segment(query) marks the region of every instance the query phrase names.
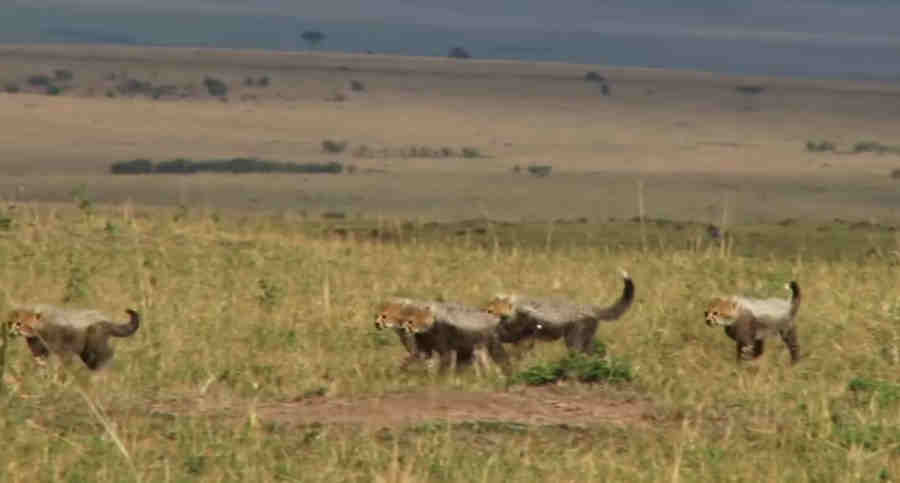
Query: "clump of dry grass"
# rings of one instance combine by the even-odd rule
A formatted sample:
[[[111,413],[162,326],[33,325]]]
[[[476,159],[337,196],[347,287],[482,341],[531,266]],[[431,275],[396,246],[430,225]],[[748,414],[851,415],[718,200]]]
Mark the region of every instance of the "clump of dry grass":
[[[266,216],[215,215],[197,209],[173,218],[171,211],[97,207],[89,213],[71,206],[19,206],[9,231],[0,232],[7,300],[57,302],[81,285],[79,305],[111,310],[135,305],[147,321],[138,337],[118,345],[115,363],[96,376],[89,394],[105,412],[109,427],[99,423],[73,387],[54,382],[37,369],[19,340],[9,347],[7,377],[17,385],[0,398],[6,412],[0,424],[7,443],[0,448],[0,464],[11,481],[65,478],[103,482],[122,480],[122,448],[126,448],[138,479],[335,481],[349,479],[397,481],[708,480],[776,480],[894,479],[900,471],[900,413],[890,385],[850,381],[894,381],[900,358],[900,299],[890,291],[899,281],[894,256],[882,251],[867,258],[830,257],[834,247],[814,246],[792,255],[737,256],[711,245],[652,242],[624,247],[614,238],[579,247],[557,242],[533,245],[477,244],[469,238],[409,238],[393,243],[318,238],[290,214]],[[496,291],[558,294],[586,302],[607,303],[619,293],[616,267],[626,267],[637,284],[637,302],[621,321],[601,325],[597,334],[612,357],[628,360],[635,379],[627,388],[656,407],[654,424],[627,428],[613,426],[551,427],[491,422],[451,425],[439,422],[381,429],[375,420],[356,426],[335,424],[293,425],[259,418],[255,408],[261,404],[323,396],[375,395],[398,391],[426,392],[437,386],[473,391],[507,391],[507,382],[497,376],[477,378],[469,370],[445,378],[396,371],[405,352],[395,337],[372,329],[373,308],[390,295],[453,299],[475,304]],[[731,341],[719,330],[706,328],[701,315],[708,296],[733,293],[755,296],[786,296],[782,285],[788,279],[799,279],[807,295],[797,321],[804,360],[791,369],[785,349],[772,340],[760,362],[737,365]],[[516,363],[521,369],[564,356],[562,343],[542,343]],[[567,391],[614,391],[610,386],[569,384]],[[639,238],[637,223],[615,237]]]

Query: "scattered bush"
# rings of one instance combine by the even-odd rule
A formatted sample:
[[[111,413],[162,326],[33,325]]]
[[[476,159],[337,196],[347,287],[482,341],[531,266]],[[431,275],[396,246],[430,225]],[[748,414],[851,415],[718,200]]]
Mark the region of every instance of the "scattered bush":
[[[68,69],[54,69],[54,76],[55,80],[60,81],[71,81],[74,76],[72,71]]]
[[[339,153],[344,151],[348,145],[348,141],[339,141],[328,139],[322,141],[322,151],[329,153]]]
[[[284,298],[285,290],[279,285],[265,279],[258,280],[258,284],[260,291],[256,298],[261,308],[267,311],[273,310],[280,302]]]
[[[765,89],[765,87],[760,85],[744,85],[740,86],[736,86],[735,89],[738,92],[742,94],[755,95],[762,93]]]
[[[223,97],[227,96],[228,91],[228,87],[226,83],[219,79],[210,76],[206,76],[203,81],[206,88],[209,94],[213,96],[219,97]]]
[[[866,404],[874,398],[880,406],[887,406],[900,401],[900,385],[892,382],[870,379],[862,377],[856,377],[851,380],[848,385],[848,390],[851,391],[860,402]]]
[[[154,172],[159,173],[192,174],[197,172],[197,166],[192,161],[182,158],[179,158],[168,161],[164,161],[157,164],[154,169]]]
[[[451,147],[445,146],[440,147],[421,145],[413,145],[391,148],[387,147],[377,148],[373,148],[362,144],[353,151],[353,155],[358,157],[375,158],[381,157],[430,158],[452,158],[456,157],[473,158],[477,158],[485,156],[476,147],[463,147],[457,150]]]
[[[900,147],[882,144],[876,141],[862,141],[855,144],[852,149],[853,153],[858,153],[871,152],[879,154],[890,153],[900,153]]]
[[[62,88],[59,87],[55,85],[52,84],[47,86],[46,85],[45,92],[47,95],[54,96],[58,95],[62,93]]]
[[[50,85],[52,80],[49,76],[42,74],[34,75],[28,77],[27,81],[29,85],[36,86],[46,86]]]
[[[259,77],[258,79],[255,79],[251,76],[246,77],[244,83],[245,86],[254,87],[252,86],[265,87],[269,86],[270,82],[270,78],[264,75]]]
[[[471,55],[464,47],[458,46],[450,49],[448,56],[449,58],[462,59],[467,59],[471,58]]]
[[[335,90],[332,94],[331,96],[325,98],[326,101],[335,102],[343,102],[347,100],[347,96],[343,92],[339,90]]]
[[[347,215],[343,212],[324,212],[321,216],[325,219],[345,219]]]
[[[149,92],[150,97],[155,100],[163,96],[168,95],[176,95],[178,88],[174,85],[162,85],[152,87]]]
[[[342,172],[344,168],[340,162],[318,163],[304,163],[280,162],[238,157],[226,160],[215,160],[197,161],[181,158],[155,163],[146,159],[138,159],[113,163],[110,168],[111,174],[182,174],[205,173],[269,173],[273,172],[290,173],[330,173],[337,174]]]
[[[517,164],[513,166],[511,170],[514,174],[520,174],[522,169],[520,165]]]
[[[527,168],[528,172],[533,175],[539,177],[545,177],[550,175],[552,170],[552,165],[529,165]]]
[[[835,151],[836,147],[832,142],[823,140],[824,141],[817,142],[810,140],[806,142],[806,151],[813,152],[818,152]]]
[[[362,92],[366,90],[365,84],[360,81],[356,80],[351,80],[350,83],[350,89],[353,91],[358,92]]]
[[[477,148],[471,147],[463,147],[461,152],[464,158],[476,158],[481,157],[481,153]]]
[[[585,74],[584,80],[588,82],[606,82],[606,78],[598,73],[594,71],[590,71]]]
[[[896,179],[900,179],[900,168],[896,168],[898,169],[893,169],[890,174],[891,178]]]
[[[20,92],[20,88],[18,84],[12,83],[8,83],[4,85],[4,92],[12,94]]]
[[[116,88],[120,93],[126,95],[149,94],[152,92],[153,86],[149,81],[142,81],[130,78],[124,80],[117,85]]]
[[[154,170],[153,162],[147,159],[135,159],[130,161],[124,161],[113,163],[110,169],[112,174],[151,174]]]
[[[530,385],[544,385],[553,383],[563,380],[572,380],[587,383],[596,383],[601,382],[616,383],[631,382],[634,378],[630,364],[626,361],[607,357],[605,346],[598,342],[598,346],[593,354],[571,353],[559,361],[540,364],[532,367],[514,376],[514,380]]]
[[[320,31],[314,30],[309,30],[303,32],[300,37],[308,43],[309,43],[311,47],[315,47],[325,39],[325,34]]]

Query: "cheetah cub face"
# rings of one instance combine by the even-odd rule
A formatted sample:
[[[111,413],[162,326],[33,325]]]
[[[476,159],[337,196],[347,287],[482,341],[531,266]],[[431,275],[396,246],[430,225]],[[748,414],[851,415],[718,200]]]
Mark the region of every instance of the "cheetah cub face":
[[[714,298],[709,304],[704,314],[706,324],[711,327],[717,326],[721,326],[725,327],[730,325],[734,322],[738,315],[738,306],[737,302],[720,298]]]

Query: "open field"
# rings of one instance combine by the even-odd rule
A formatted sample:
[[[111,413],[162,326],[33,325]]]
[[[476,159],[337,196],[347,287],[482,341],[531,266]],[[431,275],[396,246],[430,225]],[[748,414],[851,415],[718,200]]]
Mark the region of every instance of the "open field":
[[[732,223],[778,221],[788,218],[898,220],[897,189],[889,173],[900,166],[897,154],[849,153],[856,142],[872,140],[893,147],[900,124],[900,87],[888,83],[732,77],[692,72],[559,64],[337,54],[53,45],[0,47],[1,83],[19,86],[18,94],[0,93],[0,193],[7,199],[65,201],[82,185],[93,201],[183,204],[213,208],[288,210],[313,214],[336,210],[351,215],[438,219],[459,219],[480,216],[517,220],[587,217],[594,221],[637,215],[637,182],[645,183],[646,211],[650,216],[711,222],[720,219],[726,204]],[[356,173],[336,176],[217,176],[133,178],[107,176],[110,163],[126,159],[227,158],[236,156],[303,162],[337,161],[357,167]],[[56,69],[70,70],[72,81],[58,81],[63,93],[51,97],[27,83],[30,75],[53,75]],[[481,157],[409,156],[413,146],[432,150],[474,148]],[[227,103],[205,92],[204,76],[222,80],[228,86]],[[510,170],[534,164],[554,166],[552,175],[540,179]],[[601,96],[598,83],[583,80],[588,69],[609,78],[612,96]],[[806,152],[807,140],[834,142],[838,152]],[[325,139],[348,141],[344,152],[322,152]],[[119,90],[130,80],[151,84],[144,90]],[[763,86],[760,94],[739,93],[737,86]],[[244,85],[264,75],[271,80],[267,87]],[[351,81],[360,81],[366,90],[351,90]]]
[[[14,339],[7,353],[0,459],[4,481],[487,481],[892,481],[900,472],[900,389],[895,380],[900,357],[900,300],[890,288],[897,286],[898,242],[893,230],[844,224],[743,227],[722,245],[699,236],[703,226],[639,223],[538,225],[369,225],[379,236],[365,239],[351,221],[303,221],[295,215],[245,216],[197,210],[66,205],[22,204],[5,208],[0,239],[3,261],[3,305],[40,301],[98,307],[115,314],[134,306],[146,321],[135,337],[117,340],[117,355],[110,367],[94,376],[84,394],[102,410],[97,417],[79,392],[80,366],[59,377],[36,367],[22,342]],[[601,325],[597,335],[612,357],[630,369],[632,382],[530,386],[492,374],[478,378],[471,369],[441,378],[421,370],[397,371],[405,352],[395,336],[372,328],[375,305],[387,296],[442,297],[478,304],[495,291],[547,292],[605,305],[618,294],[617,266],[630,270],[638,287],[636,303],[620,322]],[[798,279],[807,295],[797,320],[803,360],[790,368],[784,346],[774,339],[758,363],[737,365],[732,342],[718,329],[706,328],[701,317],[707,297],[720,293],[785,297],[784,281]],[[565,351],[560,343],[545,343],[514,362],[516,372],[559,359]]]
[[[385,56],[80,46],[0,46],[0,87],[14,82],[20,92],[0,94],[0,198],[1,311],[17,303],[45,302],[97,308],[119,316],[129,306],[145,315],[137,336],[116,341],[117,355],[110,367],[88,378],[80,365],[61,372],[37,367],[21,340],[10,341],[2,387],[0,481],[725,481],[895,481],[900,473],[900,299],[896,294],[900,249],[896,153],[851,153],[854,143],[871,140],[893,149],[900,122],[900,87],[880,83],[731,77],[685,72],[557,64],[408,58]],[[620,266],[633,274],[637,300],[620,322],[601,325],[597,337],[606,354],[589,359],[629,377],[531,386],[567,360],[562,343],[543,343],[515,360],[512,378],[465,369],[445,376],[397,369],[406,353],[393,333],[373,329],[374,309],[389,295],[449,299],[480,305],[496,291],[559,295],[603,305],[617,297]],[[736,364],[733,341],[702,323],[706,301],[717,293],[786,298],[785,281],[798,279],[806,294],[797,322],[803,359],[791,368],[781,341],[771,340],[763,357],[752,364]],[[110,175],[110,163],[138,158],[210,160],[240,156],[304,163],[338,161],[356,170],[340,174]],[[56,96],[28,84],[28,76],[71,70]],[[205,75],[227,83],[227,101],[206,93]],[[608,77],[613,96],[583,78],[589,69]],[[837,151],[808,152],[807,140],[834,142]],[[549,177],[527,175],[531,164],[554,166]],[[325,139],[349,142],[342,152],[323,152]],[[269,86],[246,86],[246,77],[269,76]],[[709,222],[726,230],[723,240],[709,238]],[[736,86],[764,86],[760,94],[741,94]],[[434,156],[441,148],[478,155]]]

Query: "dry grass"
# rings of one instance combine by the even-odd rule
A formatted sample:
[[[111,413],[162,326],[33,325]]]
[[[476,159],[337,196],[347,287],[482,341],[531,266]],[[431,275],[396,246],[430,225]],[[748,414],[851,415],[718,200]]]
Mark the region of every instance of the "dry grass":
[[[0,48],[1,83],[69,67],[76,83],[60,96],[0,93],[0,193],[6,201],[0,215],[0,304],[70,301],[116,313],[135,306],[146,320],[137,336],[117,341],[117,358],[81,392],[82,368],[62,380],[35,366],[20,340],[7,350],[0,467],[3,481],[568,481],[892,481],[900,476],[900,388],[894,382],[900,358],[900,299],[896,295],[899,242],[892,226],[832,222],[832,217],[896,219],[897,189],[888,174],[897,164],[891,156],[807,153],[807,139],[827,139],[846,147],[863,138],[891,144],[897,130],[896,87],[873,83],[739,78],[660,70],[371,56],[99,47],[28,46]],[[586,302],[608,303],[619,290],[616,268],[627,268],[637,283],[637,302],[621,322],[603,325],[597,333],[613,356],[629,364],[636,381],[618,386],[567,384],[546,392],[528,392],[495,374],[481,379],[469,371],[446,377],[396,371],[404,352],[394,335],[372,329],[373,308],[386,296],[441,297],[477,304],[496,291],[555,293]],[[333,176],[188,176],[118,177],[102,174],[113,161],[140,157],[209,159],[242,156],[301,162],[333,161],[321,148],[322,139],[345,139],[354,147],[471,146],[487,156],[475,159],[353,158],[361,174]],[[736,365],[732,341],[702,323],[703,304],[712,295],[786,296],[782,284],[795,277],[807,292],[798,320],[803,361],[792,369],[778,340],[756,364]],[[162,84],[199,85],[207,74],[230,83],[229,103],[200,95],[180,100],[106,98],[109,72]],[[418,399],[448,414],[431,420],[423,409],[412,424],[361,418],[361,400],[387,415]],[[573,411],[575,424],[540,425],[508,408],[533,393],[551,423]],[[562,357],[562,344],[543,344],[515,363],[520,370]],[[728,238],[712,244],[702,226],[665,220],[686,219],[727,224]],[[350,404],[355,423],[309,422],[310,412],[324,415]],[[582,78],[591,69],[612,79],[614,96],[606,98]],[[552,175],[540,179],[508,172],[513,165],[552,164]],[[353,78],[368,88],[339,103],[324,100]],[[247,75],[270,75],[273,84],[242,100]],[[591,400],[607,414],[620,403],[631,410],[629,418],[591,417]],[[524,224],[428,221],[476,217],[533,220]],[[766,85],[749,110],[736,85]],[[177,209],[135,208],[129,201],[178,205]],[[491,411],[477,412],[479,392]],[[644,223],[620,221],[641,214]],[[548,223],[553,218],[588,222]]]
[[[893,479],[900,471],[898,392],[893,383],[900,358],[900,300],[888,289],[897,285],[897,242],[891,233],[862,233],[846,230],[800,251],[790,246],[744,257],[705,242],[683,243],[691,237],[647,226],[647,250],[640,249],[637,223],[605,229],[608,238],[588,245],[574,244],[576,236],[561,229],[545,244],[476,243],[471,237],[410,236],[397,243],[327,239],[307,235],[318,231],[290,215],[249,217],[134,209],[129,205],[86,212],[71,206],[20,206],[11,213],[13,224],[1,239],[5,303],[71,299],[114,312],[135,305],[147,320],[135,338],[119,340],[113,365],[95,376],[88,393],[107,416],[111,430],[105,429],[80,397],[74,383],[56,382],[33,364],[20,340],[10,346],[7,381],[14,383],[0,401],[4,407],[0,461],[7,481],[235,480],[526,481],[664,480],[814,481]],[[372,329],[373,307],[386,296],[446,297],[476,304],[498,289],[557,294],[605,304],[619,291],[615,268],[627,267],[638,285],[637,303],[621,322],[603,325],[597,333],[613,355],[631,362],[637,381],[623,388],[571,385],[559,389],[564,393],[637,397],[654,406],[652,425],[531,426],[493,421],[448,425],[439,421],[383,428],[376,419],[359,425],[301,424],[266,417],[273,403],[295,401],[321,394],[328,398],[374,397],[400,391],[513,391],[496,374],[479,380],[470,370],[448,378],[396,371],[404,350],[393,336]],[[706,298],[719,292],[784,297],[783,282],[797,278],[808,294],[798,320],[804,361],[790,369],[785,348],[773,340],[759,364],[736,365],[732,344],[720,330],[706,328],[700,316]],[[806,226],[756,229],[756,247],[819,236]],[[543,344],[515,364],[520,368],[563,355],[562,344]],[[123,454],[106,434],[117,434],[134,464],[134,474],[126,470]],[[210,409],[197,416],[176,409],[185,405]]]
[[[864,82],[745,78],[686,72],[570,65],[330,54],[107,47],[21,46],[0,48],[1,82],[20,82],[32,74],[66,67],[74,72],[73,86],[60,96],[0,93],[0,189],[6,198],[59,201],[78,184],[88,184],[99,201],[122,202],[130,197],[141,203],[173,202],[182,190],[189,202],[234,208],[300,208],[312,213],[324,211],[456,219],[485,213],[503,218],[637,215],[633,186],[644,177],[647,216],[718,221],[719,207],[707,208],[734,194],[734,222],[815,217],[896,218],[896,190],[889,177],[897,159],[875,154],[811,153],[804,150],[808,139],[826,139],[844,147],[868,138],[889,145],[898,129],[895,86]],[[209,159],[243,156],[298,162],[341,161],[357,165],[359,174],[347,177],[289,177],[276,181],[261,178],[134,181],[104,175],[112,162],[142,157],[160,160],[178,157]],[[163,85],[194,86],[193,95],[185,99],[107,98],[103,93],[118,81],[104,80],[111,73]],[[486,156],[472,159],[420,158],[399,155],[410,146],[470,146]],[[229,103],[206,95],[201,82],[207,74],[230,83]],[[324,99],[352,79],[364,81],[368,90],[338,104]],[[614,84],[614,97],[601,96],[583,77],[587,70],[598,70]],[[553,165],[552,175],[540,179],[510,174],[512,166]],[[753,111],[747,111],[737,85],[766,85],[766,90],[754,98]],[[345,153],[324,153],[322,139],[348,140]],[[246,76],[270,75],[273,84],[265,88],[243,86]],[[353,157],[352,152],[362,146],[387,156]]]

